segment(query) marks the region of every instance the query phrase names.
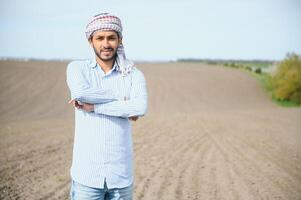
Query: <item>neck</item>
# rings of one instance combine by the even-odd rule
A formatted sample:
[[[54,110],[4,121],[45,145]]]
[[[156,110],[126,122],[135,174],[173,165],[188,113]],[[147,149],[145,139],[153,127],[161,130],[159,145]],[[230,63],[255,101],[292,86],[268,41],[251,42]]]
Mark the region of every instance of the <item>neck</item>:
[[[114,62],[116,60],[114,59],[108,61],[104,61],[100,59],[97,57],[96,56],[96,61],[98,64],[106,74],[108,72],[112,69],[113,65]]]

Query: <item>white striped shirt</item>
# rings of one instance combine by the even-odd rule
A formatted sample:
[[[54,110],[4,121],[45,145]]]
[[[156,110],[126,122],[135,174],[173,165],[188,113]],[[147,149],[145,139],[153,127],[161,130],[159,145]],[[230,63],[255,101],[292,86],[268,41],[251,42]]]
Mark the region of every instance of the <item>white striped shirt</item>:
[[[126,187],[133,183],[133,152],[131,132],[131,125],[128,117],[133,116],[143,116],[147,108],[147,95],[145,78],[142,72],[134,67],[133,71],[128,75],[123,77],[116,69],[116,64],[106,75],[94,59],[84,61],[74,61],[69,64],[67,68],[67,82],[71,94],[71,98],[79,101],[94,104],[94,112],[86,112],[80,109],[75,109],[75,131],[71,172],[72,179],[87,186],[97,188],[104,188],[104,180],[106,180],[108,188],[121,188]]]

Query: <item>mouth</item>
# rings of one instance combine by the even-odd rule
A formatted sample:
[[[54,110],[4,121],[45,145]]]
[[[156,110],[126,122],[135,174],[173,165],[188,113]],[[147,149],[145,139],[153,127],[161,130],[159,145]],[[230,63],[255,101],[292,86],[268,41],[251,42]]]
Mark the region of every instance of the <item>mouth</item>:
[[[102,50],[102,52],[107,53],[109,53],[113,51],[113,49],[104,49],[106,50]]]

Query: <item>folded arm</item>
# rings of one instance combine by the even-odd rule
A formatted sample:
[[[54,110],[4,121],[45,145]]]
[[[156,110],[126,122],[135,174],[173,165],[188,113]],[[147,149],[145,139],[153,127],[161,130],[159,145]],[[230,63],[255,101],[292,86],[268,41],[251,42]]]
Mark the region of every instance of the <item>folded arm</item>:
[[[71,62],[67,67],[67,79],[66,79],[68,87],[69,87],[71,95],[71,99],[85,103],[94,104],[106,103],[117,100],[118,99],[111,90],[106,90],[96,87],[91,87],[88,82],[87,78],[84,76],[86,75],[83,71],[83,67],[84,63],[80,62]]]
[[[122,100],[114,101],[102,104],[95,104],[94,107],[94,111],[95,113],[107,115],[126,118],[134,116],[143,116],[145,113],[147,109],[147,95],[146,82],[143,73],[137,69],[135,69],[132,73],[132,81],[131,86],[130,99],[128,100]]]

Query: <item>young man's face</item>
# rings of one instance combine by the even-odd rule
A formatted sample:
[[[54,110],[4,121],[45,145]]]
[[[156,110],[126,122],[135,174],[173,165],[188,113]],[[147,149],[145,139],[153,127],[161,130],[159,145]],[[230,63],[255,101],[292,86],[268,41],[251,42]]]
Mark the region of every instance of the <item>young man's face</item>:
[[[95,32],[89,41],[91,46],[93,47],[94,51],[98,58],[105,62],[108,61],[110,61],[114,59],[117,51],[118,46],[121,42],[121,40],[118,36],[118,34],[114,31],[99,31]]]

